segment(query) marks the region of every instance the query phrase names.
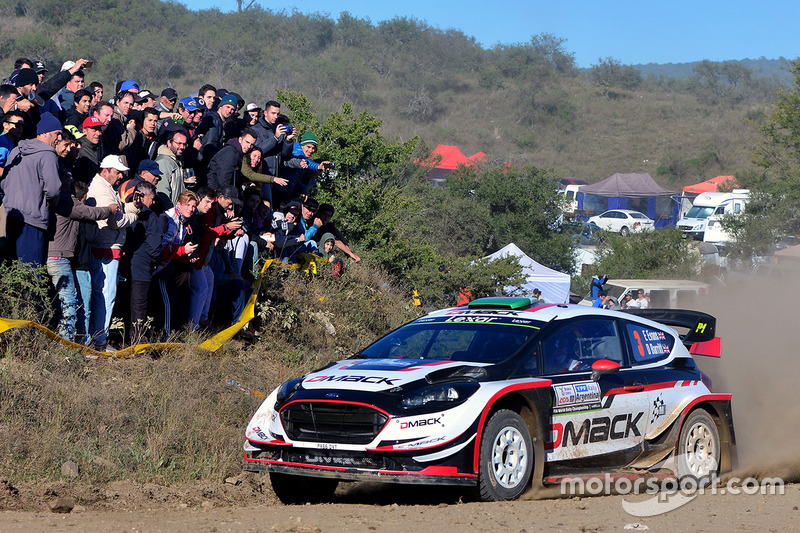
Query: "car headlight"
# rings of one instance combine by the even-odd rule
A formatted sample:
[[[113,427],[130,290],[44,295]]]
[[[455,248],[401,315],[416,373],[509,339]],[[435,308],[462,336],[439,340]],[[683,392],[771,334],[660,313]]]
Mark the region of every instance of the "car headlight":
[[[297,378],[286,382],[279,387],[276,398],[277,402],[281,403],[282,402],[298,389],[304,378]]]
[[[450,384],[431,387],[426,388],[408,395],[401,400],[401,405],[407,408],[424,406],[432,403],[453,404],[459,403],[465,400],[477,390],[477,385],[461,385]]]

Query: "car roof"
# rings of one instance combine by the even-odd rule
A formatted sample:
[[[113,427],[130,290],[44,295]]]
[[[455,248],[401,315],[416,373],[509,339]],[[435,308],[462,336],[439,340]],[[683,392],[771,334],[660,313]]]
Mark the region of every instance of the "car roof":
[[[425,316],[437,316],[458,314],[458,311],[467,312],[474,316],[494,316],[500,311],[504,313],[512,314],[544,322],[555,320],[565,320],[580,317],[615,317],[638,322],[662,329],[672,330],[667,326],[642,317],[617,311],[573,304],[540,304],[524,309],[475,308],[467,306],[438,310]]]

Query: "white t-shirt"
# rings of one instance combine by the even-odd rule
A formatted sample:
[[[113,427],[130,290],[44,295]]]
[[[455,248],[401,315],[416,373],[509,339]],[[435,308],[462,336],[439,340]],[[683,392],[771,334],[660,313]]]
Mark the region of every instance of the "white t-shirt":
[[[650,302],[645,298],[640,299],[642,300],[637,300],[637,301],[639,308],[644,309],[648,309],[650,306]]]

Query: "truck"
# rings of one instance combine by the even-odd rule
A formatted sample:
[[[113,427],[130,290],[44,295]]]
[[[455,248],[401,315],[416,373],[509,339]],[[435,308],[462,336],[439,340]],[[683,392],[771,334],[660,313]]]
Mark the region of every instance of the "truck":
[[[715,244],[722,244],[731,240],[731,236],[724,231],[720,222],[724,215],[738,215],[744,212],[745,206],[750,198],[750,191],[746,189],[735,189],[731,192],[708,192],[698,195],[695,199],[692,206],[685,216],[678,221],[677,228],[684,232],[685,237]]]

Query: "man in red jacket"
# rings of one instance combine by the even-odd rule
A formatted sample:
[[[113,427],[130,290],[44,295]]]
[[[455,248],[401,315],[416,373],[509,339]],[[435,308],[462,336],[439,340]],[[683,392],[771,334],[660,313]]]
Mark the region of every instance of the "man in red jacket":
[[[243,225],[241,218],[231,220],[228,214],[233,206],[235,200],[206,187],[197,192],[199,200],[197,210],[199,225],[200,242],[197,251],[197,260],[191,273],[191,296],[189,318],[190,327],[196,329],[208,322],[208,315],[214,287],[214,276],[209,264],[209,253],[216,240],[222,238],[231,238]]]

